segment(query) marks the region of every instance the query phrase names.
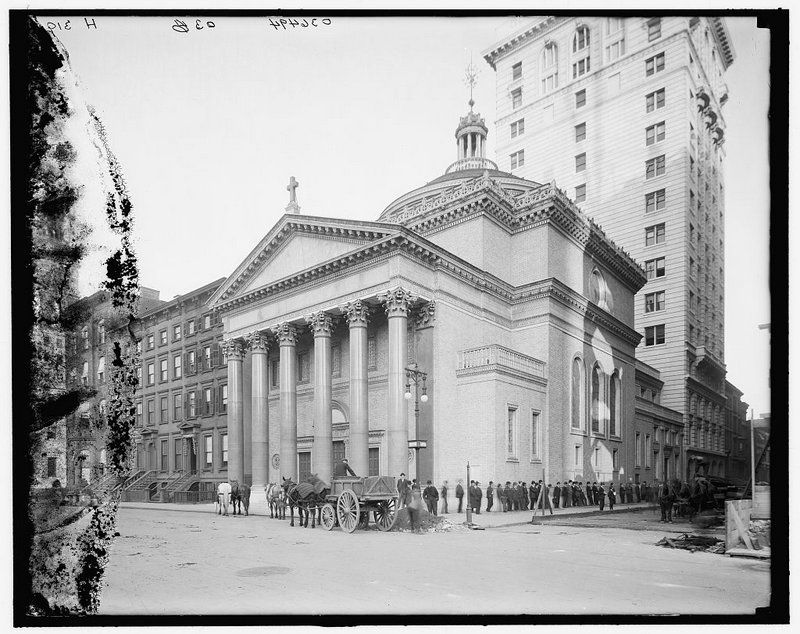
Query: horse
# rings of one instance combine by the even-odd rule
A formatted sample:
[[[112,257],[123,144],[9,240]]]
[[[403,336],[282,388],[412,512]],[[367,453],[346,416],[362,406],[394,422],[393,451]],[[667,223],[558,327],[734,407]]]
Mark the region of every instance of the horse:
[[[228,507],[230,503],[231,495],[231,484],[227,482],[221,482],[217,488],[217,498],[216,502],[217,510],[217,514],[221,514],[225,516],[229,516]],[[224,507],[224,513],[222,512]]]
[[[233,509],[233,514],[236,515],[238,505],[238,514],[241,515],[242,511],[242,504],[244,505],[245,515],[249,516],[249,511],[250,487],[245,484],[239,484],[237,480],[233,480],[231,483],[231,497]]]
[[[273,482],[268,484],[266,491],[267,502],[270,510],[270,518],[285,519],[285,508],[286,506],[285,491],[281,486]]]
[[[289,478],[282,478],[281,486],[285,493],[286,499],[290,509],[290,526],[294,527],[294,507],[297,506],[300,526],[307,528],[310,514],[314,529],[317,521],[317,513],[321,513],[321,508],[330,489],[329,485],[320,480],[314,473],[308,477],[306,482],[296,484]]]

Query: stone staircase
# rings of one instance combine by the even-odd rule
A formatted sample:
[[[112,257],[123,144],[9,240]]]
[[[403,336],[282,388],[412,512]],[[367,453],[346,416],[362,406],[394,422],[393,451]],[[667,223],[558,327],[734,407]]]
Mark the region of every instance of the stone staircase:
[[[135,480],[131,481],[126,485],[125,489],[129,491],[138,491],[147,490],[153,482],[157,482],[158,479],[156,470],[147,471]]]
[[[185,491],[195,482],[199,479],[196,473],[188,472],[181,472],[176,479],[170,480],[163,489],[166,492]]]

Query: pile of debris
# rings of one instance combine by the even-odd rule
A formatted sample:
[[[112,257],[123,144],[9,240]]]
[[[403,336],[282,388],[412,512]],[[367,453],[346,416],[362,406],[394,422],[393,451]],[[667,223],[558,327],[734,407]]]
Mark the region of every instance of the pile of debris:
[[[724,540],[709,536],[691,535],[684,533],[676,538],[664,537],[655,545],[672,548],[688,550],[691,552],[701,551],[719,554],[725,554],[725,545]]]

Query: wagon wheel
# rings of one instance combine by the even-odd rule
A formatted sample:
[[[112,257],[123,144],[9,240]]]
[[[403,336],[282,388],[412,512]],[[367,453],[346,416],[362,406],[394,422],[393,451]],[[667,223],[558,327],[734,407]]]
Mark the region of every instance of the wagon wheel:
[[[351,490],[344,490],[340,495],[337,501],[337,515],[340,525],[346,532],[351,533],[355,530],[360,520],[360,507],[358,499]]]
[[[325,503],[322,507],[321,512],[321,523],[326,530],[330,531],[335,527],[336,523],[336,512],[333,505],[329,503]]]
[[[376,525],[380,531],[389,531],[394,525],[396,520],[397,502],[397,498],[392,498],[390,499],[379,502],[377,507],[374,513]]]

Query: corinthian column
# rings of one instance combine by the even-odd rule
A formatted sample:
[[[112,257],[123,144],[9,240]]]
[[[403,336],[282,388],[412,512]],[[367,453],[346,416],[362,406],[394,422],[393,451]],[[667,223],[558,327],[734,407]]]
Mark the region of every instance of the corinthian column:
[[[345,304],[343,308],[349,324],[350,392],[350,427],[349,431],[350,447],[349,461],[354,471],[360,476],[366,476],[369,472],[369,443],[368,386],[368,334],[367,327],[369,308],[364,302],[359,300]]]
[[[416,298],[403,288],[399,287],[381,297],[385,304],[385,308],[388,319],[389,350],[388,359],[388,405],[387,428],[388,460],[389,475],[396,477],[400,474],[408,471],[408,426],[407,403],[404,397],[405,375],[405,368],[407,353],[407,323],[409,308]]]
[[[229,481],[236,480],[240,483],[244,483],[243,387],[242,371],[244,355],[244,346],[240,340],[232,339],[223,342],[222,347],[228,366],[229,406],[228,417],[228,436],[229,448],[228,477]]]
[[[252,411],[251,434],[252,472],[252,490],[262,490],[267,482],[268,470],[268,402],[267,370],[268,340],[266,334],[262,332],[254,332],[247,335],[247,341],[251,351],[252,367]]]
[[[307,317],[306,320],[314,334],[314,443],[312,451],[312,470],[323,481],[330,483],[333,471],[332,458],[332,430],[331,335],[333,327],[332,317],[322,310]]]
[[[297,333],[294,325],[287,323],[283,323],[274,328],[280,348],[280,358],[279,362],[280,374],[279,380],[280,386],[280,476],[297,481],[297,395],[296,391],[297,373],[297,362],[296,349]]]

